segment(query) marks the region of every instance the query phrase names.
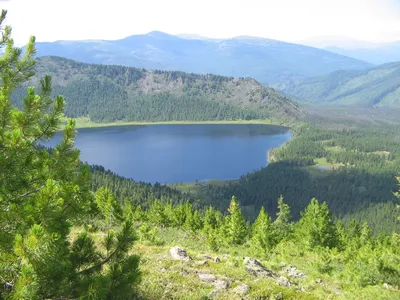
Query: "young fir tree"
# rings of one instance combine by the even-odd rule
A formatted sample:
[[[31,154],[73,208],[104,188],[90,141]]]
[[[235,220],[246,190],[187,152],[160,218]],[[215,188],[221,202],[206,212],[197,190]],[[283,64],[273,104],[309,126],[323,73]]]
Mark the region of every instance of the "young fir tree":
[[[209,206],[206,210],[204,214],[204,223],[203,230],[206,234],[209,230],[214,230],[217,226],[217,220],[214,208],[211,206]]]
[[[112,225],[119,221],[123,220],[123,213],[121,205],[119,204],[117,200],[108,188],[102,187],[96,191],[95,195],[95,199],[97,206],[105,220],[107,229],[111,228]]]
[[[245,219],[241,211],[240,205],[236,197],[233,195],[228,209],[229,215],[226,219],[227,238],[228,242],[235,245],[242,244],[244,243],[247,232],[246,224]]]
[[[201,216],[198,210],[193,210],[193,209],[191,204],[187,202],[185,210],[186,212],[185,222],[184,227],[188,230],[193,233],[195,233],[200,230],[203,226],[203,221]]]
[[[342,221],[340,220],[338,220],[335,225],[336,229],[337,243],[336,248],[340,251],[341,251],[345,250],[348,243],[348,236],[344,225]]]
[[[289,205],[283,202],[284,200],[283,196],[279,196],[281,197],[278,200],[278,209],[277,216],[276,220],[272,223],[272,228],[275,241],[276,244],[285,239],[291,234],[292,230],[292,225],[290,222],[290,209]]]
[[[334,247],[336,244],[336,235],[335,226],[332,220],[332,217],[329,211],[328,207],[326,203],[319,204],[317,199],[313,198],[310,203],[302,214],[302,218],[298,223],[298,233],[298,240],[306,244],[307,248],[322,247]]]
[[[263,206],[256,220],[253,225],[252,230],[251,244],[254,249],[256,253],[262,256],[266,256],[269,253],[273,246],[273,234],[271,226],[271,219],[268,215]]]
[[[168,226],[169,224],[169,220],[167,215],[165,211],[165,204],[160,200],[155,200],[150,207],[149,211],[148,212],[148,218],[150,222],[156,225],[161,226]]]
[[[2,11],[0,18],[0,46],[3,50],[0,59],[0,263],[0,298],[11,299],[67,299],[75,298],[108,299],[118,293],[119,298],[133,297],[139,277],[139,260],[137,256],[127,254],[136,238],[133,225],[130,221],[123,221],[119,229],[105,238],[101,247],[97,247],[90,235],[82,231],[75,239],[70,236],[71,228],[86,219],[92,219],[95,202],[89,190],[89,169],[80,163],[78,150],[74,150],[75,124],[71,119],[66,125],[61,142],[51,151],[39,146],[39,141],[53,138],[60,126],[64,107],[64,100],[62,96],[51,98],[51,78],[46,76],[40,83],[40,94],[36,93],[35,88],[29,86],[20,111],[11,104],[11,95],[16,88],[22,85],[34,75],[35,55],[34,38],[30,39],[23,54],[21,49],[14,47],[10,26],[4,26],[7,11]]]

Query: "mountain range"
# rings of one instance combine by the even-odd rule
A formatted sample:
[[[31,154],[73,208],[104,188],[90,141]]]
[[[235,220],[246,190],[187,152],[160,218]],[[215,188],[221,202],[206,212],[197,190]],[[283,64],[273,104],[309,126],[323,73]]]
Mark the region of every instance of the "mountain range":
[[[211,39],[188,35],[176,36],[157,31],[142,35],[133,35],[120,40],[91,40],[44,42],[36,44],[39,56],[59,56],[87,63],[123,65],[149,69],[156,69],[206,74],[210,73],[227,76],[240,77],[251,77],[264,84],[280,82],[325,74],[334,71],[344,69],[364,69],[372,66],[371,64],[321,49],[269,39],[244,36],[228,39]]]
[[[400,41],[380,43],[376,42],[369,42],[337,36],[326,36],[322,37],[317,37],[301,41],[298,43],[330,51],[331,52],[350,57],[378,65],[393,62],[400,61]]]
[[[381,65],[365,70],[353,70],[337,71],[327,75],[291,81],[274,86],[286,94],[308,102],[320,104],[330,104],[389,107],[400,107],[400,62]]]
[[[52,77],[53,87],[53,93],[65,95],[66,101],[66,116],[71,117],[89,117],[91,121],[101,123],[120,121],[196,121],[266,119],[282,124],[288,124],[294,122],[305,114],[304,110],[294,103],[271,88],[267,88],[251,78],[236,78],[213,75],[198,75],[181,72],[155,71],[122,66],[87,64],[59,57],[39,57],[35,66],[36,74],[28,84],[38,87],[40,78],[48,74]],[[16,105],[22,107],[25,91],[22,86],[13,96]]]

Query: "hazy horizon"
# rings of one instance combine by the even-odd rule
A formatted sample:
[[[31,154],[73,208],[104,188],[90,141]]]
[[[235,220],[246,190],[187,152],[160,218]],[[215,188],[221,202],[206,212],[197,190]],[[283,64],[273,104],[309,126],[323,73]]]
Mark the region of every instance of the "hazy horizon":
[[[137,34],[144,34],[154,31],[159,31],[174,35],[187,34],[219,39],[246,36],[259,37],[297,43],[325,37],[339,37],[343,40],[354,40],[371,43],[386,43],[400,40],[400,0],[305,0],[300,2],[295,0],[271,0],[267,1],[249,0],[244,4],[240,1],[223,1],[214,2],[210,0],[194,1],[173,0],[169,1],[151,0],[141,2],[94,0],[79,1],[75,0],[64,1],[44,0],[0,0],[2,8],[8,9],[7,23],[13,26],[13,35],[17,45],[25,44],[31,35],[35,35],[38,42],[62,40],[114,40]]]

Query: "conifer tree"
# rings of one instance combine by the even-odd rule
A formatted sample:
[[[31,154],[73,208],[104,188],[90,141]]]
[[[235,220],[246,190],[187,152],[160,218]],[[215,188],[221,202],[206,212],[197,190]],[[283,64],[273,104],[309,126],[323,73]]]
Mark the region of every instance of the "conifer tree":
[[[227,220],[226,224],[228,236],[228,242],[232,244],[243,244],[245,240],[246,234],[247,236],[247,231],[245,219],[241,211],[240,205],[236,197],[233,195],[228,209],[229,214],[230,214]]]
[[[209,206],[206,210],[204,216],[204,231],[207,232],[208,230],[212,230],[216,228],[217,226],[217,220],[214,208],[211,206]]]
[[[150,207],[150,208],[148,212],[148,217],[149,221],[156,225],[161,226],[169,226],[168,217],[165,211],[165,207],[164,202],[163,204],[161,200],[155,200]]]
[[[298,223],[298,240],[306,244],[311,249],[318,246],[323,247],[334,247],[336,243],[335,227],[330,213],[328,207],[326,203],[319,204],[317,199],[313,198],[310,203],[302,214],[302,218]]]
[[[271,226],[271,219],[268,215],[263,206],[258,216],[252,227],[252,232],[251,243],[254,248],[256,252],[264,256],[270,251],[273,246],[273,234]]]
[[[107,187],[102,187],[96,191],[95,195],[95,199],[97,206],[105,220],[107,228],[110,228],[115,222],[123,220],[123,212],[121,206],[111,192]]]
[[[186,203],[186,215],[184,227],[193,233],[194,233],[200,230],[203,226],[203,221],[201,216],[198,210],[193,210],[193,209],[190,203]]]
[[[181,204],[177,204],[173,209],[172,214],[172,223],[174,227],[180,227],[184,225],[186,220],[186,210],[185,205]]]
[[[286,239],[290,234],[292,230],[292,225],[290,222],[290,208],[288,204],[284,203],[284,199],[282,195],[278,200],[278,209],[277,216],[276,220],[272,223],[272,227],[274,234],[275,242],[278,243],[282,240]]]
[[[337,244],[336,246],[339,251],[341,251],[345,250],[348,243],[348,236],[343,223],[340,219],[336,223],[336,228]]]
[[[134,227],[130,221],[125,221],[104,239],[104,249],[98,248],[89,234],[82,231],[74,238],[69,235],[73,225],[80,225],[84,219],[92,219],[95,202],[89,190],[90,173],[87,167],[80,163],[78,150],[74,149],[75,123],[71,120],[67,122],[61,142],[51,151],[40,146],[40,141],[51,139],[61,125],[65,100],[60,96],[51,99],[51,78],[47,76],[41,80],[39,93],[32,87],[28,87],[21,111],[15,108],[11,102],[11,95],[16,88],[22,85],[34,75],[35,55],[34,38],[30,39],[23,54],[21,49],[14,46],[11,36],[11,27],[4,25],[7,12],[3,10],[0,16],[0,48],[4,49],[0,59],[0,298],[11,299],[65,299],[78,298],[109,299],[118,292],[120,298],[133,297],[139,277],[139,257],[128,254],[135,239]]]

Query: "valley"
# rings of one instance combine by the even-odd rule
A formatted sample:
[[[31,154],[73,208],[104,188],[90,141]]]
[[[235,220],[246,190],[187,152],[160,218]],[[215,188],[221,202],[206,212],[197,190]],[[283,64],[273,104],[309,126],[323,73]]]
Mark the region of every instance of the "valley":
[[[267,153],[270,149],[278,147],[290,139],[291,135],[286,128],[270,125],[244,124],[154,124],[146,126],[118,126],[84,129],[79,129],[75,144],[80,151],[82,161],[103,166],[122,176],[141,182],[158,183],[166,184],[175,183],[203,182],[214,179],[223,180],[234,179],[267,165]],[[42,145],[49,147],[55,147],[60,141],[63,135],[59,133],[50,141]]]
[[[357,107],[393,107],[397,108],[400,106],[399,95],[400,63],[390,63],[369,69],[360,71],[353,71],[347,70],[334,72],[324,76],[308,78],[303,80],[287,82],[276,86],[276,88],[303,101],[314,104],[335,105],[345,105]]]
[[[23,32],[18,26],[14,32],[6,21],[7,10],[0,13],[0,266],[0,300],[50,300],[97,299],[101,300],[206,299],[270,300],[313,299],[400,299],[400,62],[377,65],[325,50],[270,38],[239,35],[247,28],[253,27],[252,32],[268,32],[271,37],[305,37],[342,28],[354,34],[366,8],[374,8],[371,2],[351,13],[352,7],[334,3],[322,9],[309,4],[293,2],[281,11],[277,7],[230,3],[229,9],[214,2],[210,10],[205,2],[193,10],[191,6],[154,4],[150,1],[134,5],[96,2],[96,11],[86,2],[65,5],[21,2],[20,17],[10,19],[21,26],[34,16],[28,30],[39,30],[44,38],[31,37],[23,47],[15,43]],[[174,22],[187,22],[176,27],[181,29],[196,25],[218,32],[219,38],[169,34],[157,31],[120,38],[127,28],[115,25],[122,19],[129,26],[139,26],[139,32],[160,21],[167,28]],[[396,33],[381,29],[400,18],[400,4],[389,7],[392,14],[381,17],[381,28],[366,29],[375,19],[369,18],[357,29],[371,36]],[[113,39],[86,39],[89,32],[104,35]],[[381,60],[384,54],[371,51],[369,61]],[[380,2],[371,12],[377,17],[385,5]],[[38,7],[46,7],[52,14],[46,17]],[[82,28],[65,32],[66,24],[73,29],[78,23]],[[5,5],[19,9],[13,1],[3,1]],[[151,11],[135,9],[150,3]],[[75,40],[57,40],[59,36],[71,36]],[[73,16],[73,22],[63,22],[65,15]],[[212,25],[216,15],[223,27]],[[246,19],[244,11],[251,6],[253,10]],[[334,7],[340,11],[340,25],[337,18]],[[347,14],[353,18],[345,25]],[[313,19],[313,10],[321,12]],[[128,11],[129,18],[121,18]]]

